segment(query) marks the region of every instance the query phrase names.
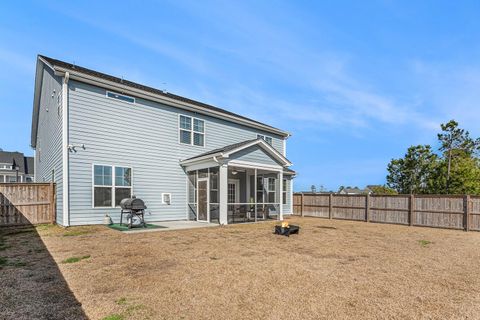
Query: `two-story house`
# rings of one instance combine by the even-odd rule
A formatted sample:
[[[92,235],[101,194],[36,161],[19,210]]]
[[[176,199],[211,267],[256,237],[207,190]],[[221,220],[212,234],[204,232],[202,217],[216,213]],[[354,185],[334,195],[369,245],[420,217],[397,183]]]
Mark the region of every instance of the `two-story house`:
[[[20,183],[33,182],[34,174],[34,157],[25,157],[23,153],[19,152],[9,152],[0,150],[0,183]]]
[[[31,143],[35,151],[36,181],[56,181],[57,189],[57,222],[63,226],[101,223],[105,214],[109,214],[117,223],[120,215],[119,203],[122,199],[134,195],[144,201],[148,208],[146,217],[147,221],[178,220],[189,219],[223,224],[271,219],[279,219],[292,212],[292,185],[295,172],[289,169],[291,163],[286,157],[287,132],[223,109],[85,68],[43,56],[38,56],[35,83]]]

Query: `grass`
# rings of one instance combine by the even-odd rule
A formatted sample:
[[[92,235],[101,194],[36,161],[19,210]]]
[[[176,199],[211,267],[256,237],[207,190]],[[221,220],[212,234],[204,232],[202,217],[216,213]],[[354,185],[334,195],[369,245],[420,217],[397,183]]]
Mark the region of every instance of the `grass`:
[[[62,263],[67,264],[72,263],[76,263],[81,261],[82,260],[89,259],[90,257],[90,255],[84,255],[86,256],[76,257],[71,257],[66,259],[62,261]]]
[[[101,319],[104,320],[122,320],[126,318],[122,315],[118,314],[114,314],[107,316]]]
[[[12,267],[23,267],[27,265],[27,263],[23,261],[15,260],[17,261],[11,261],[7,258],[3,257],[0,257],[0,269],[3,269],[1,268],[9,266]]]
[[[0,251],[4,251],[9,248],[12,246],[6,244],[5,239],[2,237],[0,237]]]
[[[70,230],[64,233],[63,236],[66,237],[72,237],[77,236],[84,235],[92,233],[91,231],[85,230],[77,230],[73,229],[75,230]]]
[[[433,242],[426,240],[421,239],[423,240],[418,240],[418,242],[422,247],[426,247]]]
[[[66,229],[58,228],[47,229],[49,233],[57,236],[22,234],[6,238],[12,247],[0,254],[6,258],[5,264],[15,261],[24,261],[30,266],[22,270],[6,267],[0,273],[0,301],[13,301],[0,308],[0,318],[49,318],[54,313],[58,319],[67,318],[73,308],[85,313],[84,318],[99,319],[268,319],[292,318],[297,319],[466,319],[477,319],[480,312],[478,265],[480,258],[480,232],[472,232],[312,218],[292,218],[289,222],[301,226],[300,234],[284,237],[273,235],[273,222],[174,231],[124,234],[102,226],[75,228],[93,234],[87,237],[62,237]],[[56,262],[68,257],[75,258],[74,266]],[[81,264],[85,253],[89,253],[96,258]],[[46,251],[36,253],[41,244],[45,245]],[[44,289],[52,293],[55,297],[41,293]],[[19,240],[30,239],[29,244],[22,244]],[[39,287],[43,290],[30,290]]]

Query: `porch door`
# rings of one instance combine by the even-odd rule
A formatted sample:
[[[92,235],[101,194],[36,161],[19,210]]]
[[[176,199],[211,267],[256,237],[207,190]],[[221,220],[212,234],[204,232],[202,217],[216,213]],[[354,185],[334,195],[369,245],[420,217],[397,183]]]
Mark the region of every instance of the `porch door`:
[[[240,202],[239,191],[239,180],[235,179],[229,179],[228,184],[228,196],[227,194],[228,199],[228,203],[238,203]]]
[[[198,198],[197,208],[198,206],[197,219],[199,221],[205,221],[205,222],[209,221],[208,212],[208,188],[209,188],[208,184],[208,180],[207,178],[198,179],[197,191],[198,193],[197,200]]]

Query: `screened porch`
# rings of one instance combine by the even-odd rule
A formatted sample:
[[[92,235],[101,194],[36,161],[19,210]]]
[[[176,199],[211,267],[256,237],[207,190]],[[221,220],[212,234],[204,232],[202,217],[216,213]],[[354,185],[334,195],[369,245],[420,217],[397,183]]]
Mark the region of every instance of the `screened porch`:
[[[287,180],[283,178],[283,171],[261,168],[253,168],[249,166],[229,165],[225,166],[216,166],[204,169],[188,171],[188,205],[189,219],[199,221],[230,224],[282,219],[282,206],[286,201]],[[221,200],[222,196],[225,201],[223,205]],[[222,208],[224,212],[221,216]]]

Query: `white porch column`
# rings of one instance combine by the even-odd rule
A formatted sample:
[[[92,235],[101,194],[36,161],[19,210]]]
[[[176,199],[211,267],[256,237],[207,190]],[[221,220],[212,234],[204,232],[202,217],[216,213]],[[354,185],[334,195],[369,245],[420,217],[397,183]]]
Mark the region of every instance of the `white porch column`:
[[[280,192],[279,201],[279,219],[282,220],[283,220],[283,171],[281,171],[278,173],[279,181],[279,194]]]
[[[224,164],[219,167],[219,220],[220,224],[228,224],[228,165]]]
[[[258,208],[257,201],[257,168],[255,168],[254,171],[254,200],[255,206],[254,210],[255,218],[255,222],[257,222],[257,206]]]

